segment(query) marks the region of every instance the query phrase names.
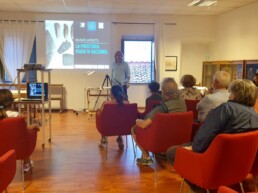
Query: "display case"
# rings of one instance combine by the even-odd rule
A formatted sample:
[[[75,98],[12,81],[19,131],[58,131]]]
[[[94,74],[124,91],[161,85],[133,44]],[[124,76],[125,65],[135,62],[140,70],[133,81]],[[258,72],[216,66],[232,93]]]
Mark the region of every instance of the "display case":
[[[244,78],[251,80],[253,80],[255,74],[258,73],[258,60],[245,60],[245,69]]]
[[[216,71],[223,70],[227,72],[231,75],[231,81],[236,79],[240,79],[244,77],[244,60],[238,60],[240,61],[235,60],[237,61],[204,61],[203,63],[203,67],[202,86],[209,88],[213,87],[212,86],[213,76]]]

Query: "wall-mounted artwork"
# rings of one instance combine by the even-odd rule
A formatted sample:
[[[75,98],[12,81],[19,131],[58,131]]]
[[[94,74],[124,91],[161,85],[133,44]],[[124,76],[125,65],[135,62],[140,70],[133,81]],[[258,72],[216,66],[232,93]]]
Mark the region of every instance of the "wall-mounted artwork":
[[[165,61],[164,59],[165,63],[165,71],[177,71],[177,56],[165,56]]]

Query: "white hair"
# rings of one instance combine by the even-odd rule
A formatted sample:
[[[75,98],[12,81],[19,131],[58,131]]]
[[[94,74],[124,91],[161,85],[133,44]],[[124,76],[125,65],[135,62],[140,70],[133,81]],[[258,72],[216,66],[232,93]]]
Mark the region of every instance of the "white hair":
[[[215,73],[213,77],[213,80],[217,80],[219,85],[222,87],[227,88],[229,87],[231,81],[231,77],[229,73],[225,71],[219,71],[215,72]]]

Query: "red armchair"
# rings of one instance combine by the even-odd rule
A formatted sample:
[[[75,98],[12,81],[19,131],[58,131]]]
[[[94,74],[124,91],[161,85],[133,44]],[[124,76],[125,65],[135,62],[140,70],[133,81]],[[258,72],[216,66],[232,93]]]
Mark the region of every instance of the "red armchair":
[[[145,108],[145,111],[141,113],[139,113],[139,117],[140,119],[144,119],[145,117],[155,106],[160,104],[161,102],[162,101],[154,100],[152,101],[151,101],[148,103],[147,104]]]
[[[16,171],[16,154],[14,150],[10,150],[0,157],[0,192],[3,192],[5,189],[5,192],[7,192],[7,188],[8,186],[12,181],[15,175]]]
[[[258,189],[256,183],[256,178],[258,175],[258,152],[257,150],[256,156],[254,162],[252,166],[251,172],[250,172],[253,176],[255,188],[255,191],[258,191]]]
[[[187,107],[187,111],[192,111],[193,113],[193,117],[196,121],[198,118],[198,111],[196,109],[197,103],[201,100],[191,100],[185,99],[186,107]]]
[[[251,169],[255,156],[257,150],[258,140],[258,130],[253,132],[242,133],[236,134],[221,134],[217,136],[210,145],[208,149],[203,153],[198,153],[184,149],[185,148],[177,148],[176,153],[174,167],[177,172],[183,179],[180,192],[182,192],[183,182],[184,184],[184,179],[188,180],[189,182],[207,190],[220,188],[218,186],[229,186],[240,182],[245,179],[247,175]],[[242,189],[243,191],[242,183],[240,183]]]
[[[16,153],[16,160],[21,160],[22,185],[24,191],[24,176],[23,167],[24,159],[28,158],[33,152],[36,146],[37,134],[37,129],[29,130],[28,131],[24,118],[20,117],[15,117],[13,118],[5,118],[0,120],[0,155],[6,152],[11,149],[14,149]]]
[[[131,129],[135,124],[138,114],[137,104],[135,103],[131,103],[133,104],[126,104],[122,105],[114,104],[105,104],[103,110],[96,113],[96,125],[97,129],[101,135],[106,137],[109,136],[131,135]],[[106,145],[106,159],[107,157],[107,150],[108,148],[106,143]]]
[[[177,113],[160,113],[155,116],[151,124],[148,128],[144,129],[136,127],[136,140],[141,147],[148,151],[153,153],[154,157],[155,179],[156,181],[155,153],[161,153],[166,152],[168,148],[172,146],[190,142],[191,132],[192,132],[193,112],[179,112]]]
[[[185,99],[186,107],[187,107],[187,111],[192,111],[193,113],[193,118],[194,120],[198,120],[198,111],[196,109],[197,103],[201,100],[191,100]],[[200,126],[200,123],[196,122],[193,122],[192,128],[192,132],[191,141],[192,141]]]

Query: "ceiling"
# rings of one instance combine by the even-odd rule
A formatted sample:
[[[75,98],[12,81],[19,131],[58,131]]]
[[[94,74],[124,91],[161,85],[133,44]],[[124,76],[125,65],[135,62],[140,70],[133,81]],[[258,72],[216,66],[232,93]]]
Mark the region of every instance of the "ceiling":
[[[186,5],[193,1],[191,0],[0,0],[0,11],[38,12],[57,13],[71,13],[102,14],[150,14],[154,15],[161,14],[186,15],[218,15],[238,8],[249,4],[258,0],[218,0],[217,6],[203,7],[189,7]]]

